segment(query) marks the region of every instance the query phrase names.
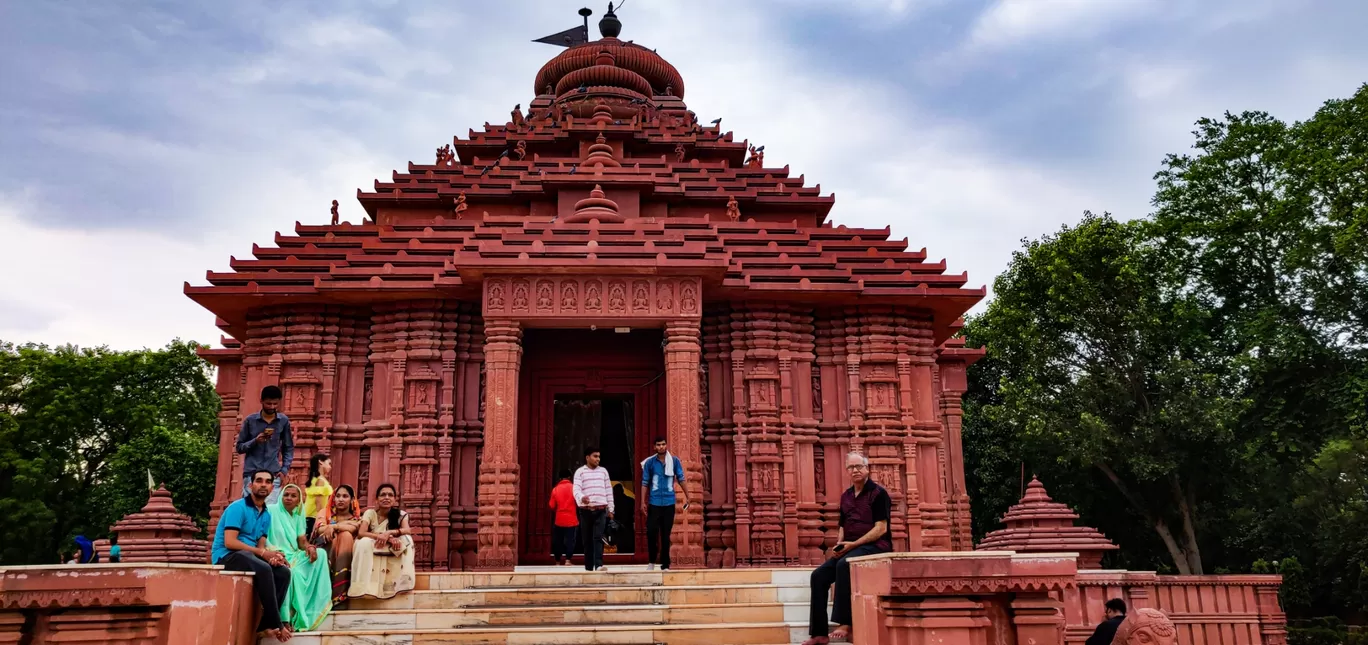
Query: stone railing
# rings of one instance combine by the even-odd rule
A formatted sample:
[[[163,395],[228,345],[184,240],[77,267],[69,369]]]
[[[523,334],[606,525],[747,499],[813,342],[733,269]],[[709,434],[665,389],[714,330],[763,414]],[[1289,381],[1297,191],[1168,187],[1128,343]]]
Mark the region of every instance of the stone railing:
[[[1064,592],[1066,623],[1065,642],[1083,643],[1103,617],[1105,600],[1121,597],[1132,609],[1151,608],[1163,611],[1176,626],[1176,642],[1181,645],[1284,645],[1286,641],[1286,620],[1277,597],[1281,575],[1238,575],[1162,576],[1154,573],[1106,570],[1084,570],[1078,572],[1078,585]]]
[[[215,565],[149,564],[97,564],[62,566],[28,566],[0,568],[0,643],[134,643],[152,645],[251,645],[255,643],[256,606],[250,574],[224,571]]]
[[[895,553],[851,558],[853,642],[862,645],[977,645],[1014,642],[1018,645],[1071,645],[1083,643],[1103,619],[1104,603],[1111,598],[1124,598],[1130,610],[1125,640],[1118,635],[1117,645],[1286,645],[1285,617],[1276,597],[1282,577],[1253,575],[1159,576],[1152,572],[1076,570],[1076,553],[1015,553],[1006,550],[944,553]]]

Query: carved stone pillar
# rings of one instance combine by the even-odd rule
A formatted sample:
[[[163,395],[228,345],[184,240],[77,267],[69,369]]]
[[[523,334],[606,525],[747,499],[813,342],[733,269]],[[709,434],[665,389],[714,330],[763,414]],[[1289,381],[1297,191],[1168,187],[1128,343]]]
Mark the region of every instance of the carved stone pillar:
[[[487,320],[485,326],[486,340],[484,354],[485,360],[486,402],[483,452],[478,481],[478,549],[475,568],[482,570],[512,570],[517,560],[519,469],[517,458],[517,419],[519,375],[522,350],[522,331],[518,322],[505,320]]]
[[[1032,644],[1043,645],[1054,644],[1063,645],[1065,621],[1062,601],[1055,598],[1048,592],[1026,593],[1016,593],[1010,603],[1017,644]]]
[[[699,374],[701,347],[699,342],[700,326],[697,320],[667,322],[665,333],[667,412],[667,437],[673,454],[680,460],[685,473],[684,485],[693,503],[679,515],[674,533],[676,537],[671,547],[670,560],[679,568],[701,568],[705,566],[703,546],[703,477],[701,455],[702,426],[699,416]]]

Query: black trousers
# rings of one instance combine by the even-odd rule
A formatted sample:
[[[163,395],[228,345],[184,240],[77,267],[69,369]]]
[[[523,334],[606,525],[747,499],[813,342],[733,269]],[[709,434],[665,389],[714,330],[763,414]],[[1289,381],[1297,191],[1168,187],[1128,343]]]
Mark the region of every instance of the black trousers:
[[[602,540],[606,526],[607,514],[605,509],[593,510],[578,508],[580,533],[586,570],[592,571],[603,565],[603,544]]]
[[[227,570],[253,573],[254,590],[262,607],[262,615],[256,631],[281,628],[282,624],[280,613],[281,606],[286,597],[291,578],[290,568],[283,566],[273,566],[254,554],[244,551],[232,551],[218,562]]]
[[[668,569],[670,565],[671,535],[675,517],[676,509],[674,505],[662,506],[648,505],[646,524],[648,562],[660,564],[662,568]]]
[[[555,559],[558,564],[565,560],[571,559],[574,553],[578,527],[574,526],[568,527],[552,526],[552,552]]]
[[[871,545],[864,545],[851,550],[837,559],[828,559],[811,573],[811,583],[810,636],[827,636],[830,630],[826,608],[831,587],[834,582],[835,588],[830,622],[840,625],[849,625],[851,621],[850,575],[848,558],[885,552],[884,549]]]

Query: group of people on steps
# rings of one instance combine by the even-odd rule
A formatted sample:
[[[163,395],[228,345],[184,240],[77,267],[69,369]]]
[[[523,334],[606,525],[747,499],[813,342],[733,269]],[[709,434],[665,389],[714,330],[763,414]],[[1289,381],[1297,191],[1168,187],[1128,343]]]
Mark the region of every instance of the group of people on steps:
[[[347,484],[331,485],[331,462],[327,454],[316,453],[311,457],[306,487],[281,481],[292,463],[294,447],[289,419],[278,410],[282,394],[278,386],[266,386],[261,393],[261,410],[245,418],[235,444],[238,453],[244,454],[243,496],[225,509],[219,519],[212,548],[212,561],[228,570],[250,572],[254,577],[254,591],[263,609],[257,632],[283,642],[290,640],[294,632],[315,629],[333,608],[353,597],[388,598],[415,588],[414,547],[409,515],[400,508],[397,489],[390,483],[379,484],[374,493],[374,506],[361,512],[355,489]]]

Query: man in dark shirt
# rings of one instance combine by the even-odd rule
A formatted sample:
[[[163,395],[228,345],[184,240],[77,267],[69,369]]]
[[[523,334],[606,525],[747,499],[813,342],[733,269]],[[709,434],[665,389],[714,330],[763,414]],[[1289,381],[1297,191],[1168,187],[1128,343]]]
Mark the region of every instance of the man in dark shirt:
[[[1087,639],[1086,645],[1111,645],[1118,627],[1125,620],[1127,608],[1125,602],[1119,598],[1113,598],[1105,602],[1105,620],[1097,626],[1092,636]]]
[[[253,473],[264,470],[274,474],[273,489],[266,504],[271,505],[277,502],[282,490],[282,479],[288,472],[292,462],[294,448],[291,425],[287,416],[278,412],[281,399],[281,390],[278,386],[270,385],[263,388],[260,399],[261,410],[246,417],[236,441],[236,452],[245,455],[243,461],[243,497],[250,495],[250,478]]]
[[[891,539],[888,531],[891,513],[891,498],[883,487],[869,480],[869,461],[863,454],[852,453],[847,456],[847,469],[852,485],[841,497],[838,543],[828,552],[828,559],[811,574],[810,638],[803,645],[826,645],[833,638],[840,641],[850,636],[851,620],[850,574],[848,558],[892,551]],[[828,594],[834,582],[835,588],[831,621],[838,624],[837,631],[829,633],[829,624],[826,609]]]

